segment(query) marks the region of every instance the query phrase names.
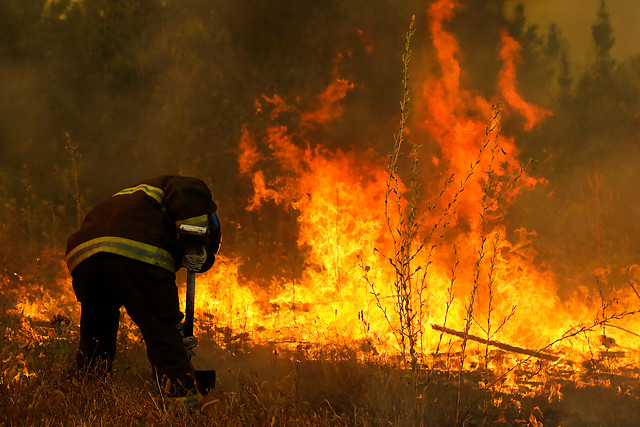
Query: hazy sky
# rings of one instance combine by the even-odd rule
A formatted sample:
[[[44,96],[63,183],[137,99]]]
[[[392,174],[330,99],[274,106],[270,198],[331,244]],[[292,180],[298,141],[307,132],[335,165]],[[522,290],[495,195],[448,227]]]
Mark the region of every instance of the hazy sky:
[[[512,10],[513,6],[519,2],[524,3],[527,14],[528,24],[537,23],[545,32],[550,23],[554,22],[560,26],[562,34],[568,42],[570,49],[569,53],[571,62],[582,63],[592,55],[592,45],[591,26],[594,22],[599,8],[600,0],[509,0],[508,10]],[[616,41],[612,51],[616,59],[623,59],[631,55],[640,54],[640,0],[606,0],[606,5],[614,31]]]

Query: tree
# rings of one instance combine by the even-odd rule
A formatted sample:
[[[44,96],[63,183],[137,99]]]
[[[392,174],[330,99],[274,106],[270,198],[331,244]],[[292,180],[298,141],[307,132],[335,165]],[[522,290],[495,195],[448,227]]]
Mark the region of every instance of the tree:
[[[591,27],[593,39],[595,44],[596,55],[597,61],[611,61],[611,54],[610,52],[615,43],[615,37],[613,34],[613,28],[610,22],[609,13],[607,12],[605,0],[601,0],[598,12],[597,13],[597,20]]]

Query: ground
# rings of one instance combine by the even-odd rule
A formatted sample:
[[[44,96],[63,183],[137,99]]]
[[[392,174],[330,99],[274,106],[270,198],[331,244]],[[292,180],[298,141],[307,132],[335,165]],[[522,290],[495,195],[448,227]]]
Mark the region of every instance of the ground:
[[[217,373],[216,389],[204,397],[202,411],[189,412],[162,397],[153,381],[143,342],[137,328],[123,312],[113,373],[106,379],[90,379],[71,375],[78,334],[77,315],[68,316],[61,301],[69,299],[69,290],[46,284],[60,279],[60,267],[40,256],[36,268],[13,275],[7,273],[9,264],[1,277],[0,312],[0,426],[27,425],[328,425],[420,425],[443,426],[461,425],[604,426],[640,425],[640,388],[636,369],[629,367],[625,374],[592,369],[592,375],[579,377],[553,375],[541,376],[546,365],[536,361],[522,365],[519,384],[507,387],[505,383],[487,381],[494,373],[472,367],[461,374],[456,368],[420,369],[414,371],[402,367],[397,358],[385,358],[372,352],[364,356],[346,343],[322,346],[299,342],[277,343],[254,343],[248,335],[220,328],[199,333],[200,344],[193,359],[196,369],[215,369]],[[49,310],[35,313],[41,306],[48,306]]]

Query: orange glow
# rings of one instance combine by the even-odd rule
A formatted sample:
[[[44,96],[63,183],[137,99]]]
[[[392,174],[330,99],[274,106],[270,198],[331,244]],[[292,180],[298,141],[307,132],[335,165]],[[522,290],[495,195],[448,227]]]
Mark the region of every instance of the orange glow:
[[[437,142],[442,153],[429,159],[434,166],[445,166],[459,183],[470,171],[470,166],[478,159],[478,167],[463,189],[460,206],[449,227],[450,240],[437,246],[431,254],[423,250],[411,262],[429,269],[424,281],[414,280],[411,286],[422,287],[423,297],[413,296],[420,308],[416,318],[422,331],[419,346],[425,356],[452,338],[430,329],[430,323],[441,324],[447,319],[447,328],[464,331],[467,306],[473,292],[474,308],[470,333],[528,349],[541,349],[595,318],[599,302],[583,287],[568,301],[559,300],[554,274],[535,267],[529,243],[534,233],[519,229],[519,241],[506,241],[507,229],[497,221],[500,209],[508,205],[522,191],[543,181],[528,175],[520,162],[514,138],[499,134],[499,120],[487,131],[494,105],[504,100],[504,109],[511,108],[526,117],[525,130],[549,115],[544,109],[528,104],[515,90],[516,41],[504,34],[502,53],[503,69],[499,76],[500,94],[490,101],[462,85],[458,43],[445,27],[459,5],[454,1],[442,0],[429,5],[430,31],[442,75],[427,77],[422,84],[420,116],[415,118],[421,132],[406,132],[407,137],[418,139],[424,135]],[[383,157],[361,152],[326,151],[306,135],[307,125],[297,132],[275,123],[255,136],[254,144],[268,149],[271,160],[278,166],[281,175],[267,183],[254,184],[256,196],[270,190],[270,197],[260,197],[298,212],[299,233],[298,246],[305,255],[305,271],[296,282],[273,281],[267,286],[250,283],[238,300],[231,291],[229,306],[245,307],[242,314],[257,327],[244,329],[256,341],[277,342],[352,343],[364,358],[373,352],[393,358],[401,348],[391,328],[398,328],[394,305],[394,270],[385,257],[393,255],[394,247],[389,228],[397,227],[397,210],[391,205],[389,223],[384,212],[388,176]],[[564,356],[556,362],[546,364],[564,370],[568,358],[573,365],[591,358],[596,327],[570,339],[562,340],[548,349]],[[298,112],[301,123],[313,122],[328,125],[343,113],[340,103],[351,84],[339,91],[332,85],[320,96],[322,108]],[[616,310],[633,310],[637,302],[627,290],[618,292]],[[494,192],[501,194],[499,202],[486,207],[487,171],[492,171]],[[451,306],[447,311],[451,281],[452,243],[460,260],[452,290]],[[493,359],[488,363],[495,370],[506,369],[516,361],[513,356]],[[615,335],[617,344],[634,348],[631,334],[618,333],[609,327],[607,334]],[[482,344],[473,344],[468,363],[481,363]],[[457,191],[454,187],[444,194],[438,216]],[[460,341],[454,338],[448,351],[460,351]],[[366,274],[374,285],[373,290],[362,277]],[[419,247],[418,235],[412,247]],[[404,209],[406,201],[402,200],[399,208]]]
[[[243,126],[241,130],[241,138],[239,144],[240,152],[238,160],[239,166],[239,171],[241,175],[248,175],[253,167],[261,157],[257,150],[256,144],[246,126]]]
[[[264,201],[268,201],[272,200],[277,203],[279,203],[281,199],[280,195],[274,190],[267,188],[263,171],[258,171],[253,174],[252,180],[254,189],[254,195],[249,200],[249,205],[245,208],[249,211],[253,211],[260,207]]]
[[[278,94],[274,94],[271,98],[265,95],[262,96],[265,101],[266,102],[271,105],[271,111],[269,117],[272,121],[273,120],[278,117],[281,113],[286,112],[292,111],[293,107],[289,106]]]
[[[344,79],[338,79],[329,85],[323,93],[318,96],[318,105],[314,110],[305,112],[301,114],[301,121],[304,127],[314,127],[318,125],[322,125],[327,124],[338,117],[342,114],[342,106],[336,103],[345,98],[348,91],[354,88],[354,84]]]
[[[240,177],[252,180],[253,192],[245,208],[257,214],[266,202],[296,213],[298,229],[297,249],[304,257],[301,274],[292,279],[261,277],[258,284],[243,278],[238,269],[250,260],[222,253],[209,273],[198,275],[196,297],[196,333],[222,334],[225,346],[237,341],[274,345],[349,345],[362,360],[374,356],[397,363],[402,344],[398,337],[398,270],[390,262],[398,251],[416,252],[407,263],[416,273],[405,283],[412,289],[411,300],[420,363],[430,368],[456,368],[463,340],[434,330],[432,324],[467,332],[481,338],[533,350],[543,349],[555,358],[540,362],[546,370],[578,377],[585,363],[597,359],[616,369],[639,362],[636,331],[637,315],[611,320],[606,328],[594,321],[618,312],[637,310],[639,299],[629,286],[612,292],[609,306],[585,287],[576,289],[568,299],[560,299],[555,274],[536,265],[530,243],[536,233],[522,229],[515,230],[517,242],[501,220],[505,210],[520,193],[543,181],[526,173],[514,138],[500,133],[500,114],[493,123],[494,104],[522,115],[526,131],[552,113],[525,101],[516,89],[518,43],[504,31],[498,61],[503,61],[497,85],[500,93],[489,100],[465,85],[458,41],[445,27],[462,3],[452,0],[439,0],[428,5],[429,30],[440,71],[419,81],[411,130],[404,133],[410,143],[422,144],[437,143],[438,154],[427,153],[427,163],[418,179],[445,187],[435,168],[455,176],[422,228],[400,248],[398,233],[406,227],[399,217],[407,208],[410,182],[398,182],[399,203],[389,196],[390,178],[386,155],[368,150],[328,150],[310,136],[342,117],[346,95],[356,84],[337,77],[306,110],[284,95],[263,96],[255,105],[259,123],[269,122],[265,128],[242,126],[238,158]],[[470,341],[464,369],[487,365],[496,372],[506,372],[523,357]],[[38,316],[63,300],[74,305],[69,279],[58,285],[69,290],[61,297],[34,303],[25,299],[19,307],[27,316]],[[447,226],[445,237],[427,239],[428,231],[442,220]],[[615,351],[625,353],[624,362],[605,355]],[[515,370],[505,384],[516,385]],[[281,123],[283,112],[287,112],[287,126]],[[492,353],[489,361],[483,359],[490,349]],[[467,312],[473,316],[467,325]]]
[[[461,7],[455,0],[440,0],[429,7],[428,13],[430,21],[429,27],[441,72],[441,76],[430,76],[424,81],[421,102],[425,104],[425,117],[419,126],[439,144],[442,154],[442,158],[448,165],[449,172],[461,179],[469,173],[470,167],[477,159],[484,141],[487,124],[492,114],[492,104],[501,102],[500,98],[490,101],[468,89],[461,87],[461,68],[458,60],[459,48],[456,38],[445,30],[445,23],[453,18],[455,9]],[[500,150],[492,161],[490,149],[483,150],[479,165],[486,168],[492,163],[493,174],[506,180],[523,168],[517,159],[518,151],[513,138],[498,135]],[[465,196],[459,211],[460,217],[468,221],[474,228],[478,227],[478,205],[484,193],[478,174],[467,183]],[[504,197],[510,199],[514,197],[524,188],[533,186],[539,181],[524,173],[517,183]],[[502,82],[506,74],[515,78],[514,63],[506,61],[500,74]],[[532,110],[537,107],[530,106],[523,101],[518,105],[526,105]],[[500,83],[501,88],[506,84]]]
[[[531,130],[535,124],[552,114],[551,112],[530,104],[525,101],[519,94],[516,89],[516,65],[519,61],[519,56],[520,46],[517,41],[510,36],[504,28],[501,32],[502,46],[500,53],[500,58],[504,64],[503,68],[500,73],[500,77],[499,86],[501,93],[508,105],[517,111],[525,118],[525,122],[524,126],[526,130]]]
[[[358,28],[357,30],[356,28],[356,33],[358,36],[362,45],[364,48],[366,53],[368,54],[372,54],[375,49],[374,43],[362,29]]]
[[[431,4],[428,10],[430,32],[436,52],[438,62],[442,68],[443,76],[439,81],[440,86],[432,88],[438,90],[438,94],[446,93],[448,103],[440,105],[446,109],[454,108],[458,102],[459,94],[459,82],[461,71],[459,63],[455,58],[459,51],[458,41],[451,35],[444,30],[444,24],[452,19],[455,14],[455,8],[460,6],[457,1],[451,0],[441,0]]]

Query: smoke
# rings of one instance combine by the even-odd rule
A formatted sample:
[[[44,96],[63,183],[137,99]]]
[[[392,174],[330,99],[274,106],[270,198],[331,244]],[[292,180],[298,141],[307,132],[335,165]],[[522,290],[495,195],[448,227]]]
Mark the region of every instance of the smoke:
[[[328,149],[375,151],[382,159],[391,148],[401,94],[401,64],[404,36],[412,15],[417,17],[413,45],[412,87],[415,91],[426,78],[439,73],[426,16],[428,1],[389,2],[384,0],[330,1],[325,2],[181,1],[134,0],[123,2],[62,0],[25,2],[12,0],[0,3],[0,81],[4,101],[0,106],[0,133],[1,193],[21,206],[32,203],[32,223],[59,224],[57,245],[73,227],[74,205],[67,183],[69,160],[64,148],[66,133],[81,151],[81,184],[84,209],[132,182],[155,175],[176,173],[201,176],[211,185],[225,225],[225,251],[248,251],[251,257],[270,257],[276,265],[278,250],[273,243],[293,233],[277,223],[296,219],[271,205],[253,213],[245,211],[252,189],[250,180],[239,175],[237,157],[243,126],[264,127],[264,117],[256,114],[257,101],[277,95],[287,104],[310,112],[328,86],[340,78],[352,85],[342,100],[342,115],[329,126],[319,125],[306,132]],[[633,32],[639,18],[640,6],[629,0],[607,0],[605,5],[615,40],[607,62],[598,66],[591,29],[602,3],[598,0],[582,1],[578,7],[570,1],[460,0],[448,28],[459,42],[460,83],[489,100],[499,92],[501,30],[520,44],[522,61],[514,69],[517,89],[524,99],[554,114],[525,133],[517,116],[506,117],[504,133],[515,141],[524,163],[529,157],[539,162],[534,175],[550,183],[522,195],[508,217],[512,230],[524,227],[539,235],[534,241],[540,262],[568,277],[605,267],[620,272],[632,265],[639,230],[630,214],[638,209],[630,183],[637,180],[638,100],[638,52]],[[285,125],[295,128],[291,111],[280,114]],[[425,141],[426,160],[438,149]],[[2,224],[8,224],[10,214],[0,211]],[[263,227],[261,219],[276,223],[275,227]],[[46,224],[38,237],[46,241]],[[433,170],[436,176],[446,164]]]
[[[546,29],[551,24],[556,24],[562,33],[566,41],[569,56],[574,66],[579,67],[586,65],[593,57],[593,46],[591,36],[591,27],[595,19],[595,12],[599,7],[601,0],[592,0],[582,1],[578,4],[570,1],[538,0],[534,1],[508,0],[506,4],[506,14],[512,16],[515,6],[519,3],[523,3],[527,11],[527,18],[530,23],[537,25],[542,29]],[[638,54],[637,45],[634,41],[635,37],[635,25],[640,19],[640,4],[632,0],[607,0],[606,4],[616,35],[616,43],[612,51],[613,56],[619,61]]]

